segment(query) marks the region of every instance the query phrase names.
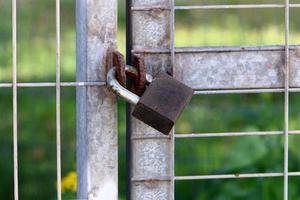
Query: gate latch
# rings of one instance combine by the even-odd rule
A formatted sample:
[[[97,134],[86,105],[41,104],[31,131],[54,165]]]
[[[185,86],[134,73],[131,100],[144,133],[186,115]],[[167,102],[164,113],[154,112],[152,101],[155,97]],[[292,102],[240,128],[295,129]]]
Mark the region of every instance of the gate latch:
[[[113,61],[112,62],[112,66],[109,70],[107,76],[107,84],[115,93],[123,98],[128,102],[135,105],[132,114],[134,117],[145,123],[164,134],[168,135],[184,108],[190,101],[194,93],[193,89],[175,79],[164,72],[159,72],[154,78],[145,72],[144,57],[139,55],[135,56],[135,61],[134,63],[135,67],[126,65],[125,64],[123,56],[118,52],[112,52]],[[126,74],[134,79],[134,84],[139,84],[134,86],[136,94],[124,88]]]

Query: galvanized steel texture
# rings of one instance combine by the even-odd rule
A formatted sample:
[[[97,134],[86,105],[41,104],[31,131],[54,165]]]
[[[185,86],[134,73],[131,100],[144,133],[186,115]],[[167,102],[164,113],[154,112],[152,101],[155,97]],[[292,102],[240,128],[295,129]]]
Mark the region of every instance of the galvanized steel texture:
[[[132,131],[131,135],[132,139],[132,158],[131,181],[132,189],[131,196],[132,200],[144,200],[148,199],[167,200],[172,199],[173,190],[171,184],[171,176],[173,172],[172,161],[172,157],[173,153],[171,149],[172,144],[170,139],[161,139],[161,133],[157,131],[137,120],[132,119]],[[132,11],[132,29],[133,51],[140,49],[151,48],[149,49],[164,48],[170,48],[170,22],[171,16],[169,11],[156,9],[149,11]],[[159,55],[152,59],[146,58],[146,67],[148,73],[153,74],[159,70],[165,70],[170,69],[170,62],[164,62],[170,59],[170,55]],[[131,6],[167,6],[171,4],[172,0],[148,0],[144,1],[134,0]],[[146,135],[158,136],[145,139],[141,139],[137,140],[132,138],[139,137],[143,138],[148,136]],[[168,177],[165,179],[157,179],[154,177]]]
[[[116,99],[107,87],[91,86],[87,87],[81,87],[77,88],[77,158],[78,186],[77,199],[118,199],[118,163],[117,154],[118,150],[117,137],[117,128]],[[104,82],[106,79],[106,72],[105,68],[106,62],[107,49],[116,47],[117,19],[117,0],[89,1],[91,0],[76,0],[76,7],[77,48],[77,82]]]
[[[166,153],[171,153],[170,158],[169,175],[170,178],[163,179],[167,174],[156,177],[156,185],[161,181],[170,182],[168,186],[170,187],[168,199],[173,199],[173,185],[172,181],[179,180],[213,179],[226,178],[247,178],[280,176],[284,176],[284,186],[283,199],[288,200],[288,176],[298,176],[300,172],[288,172],[288,134],[299,134],[299,131],[290,131],[288,114],[289,106],[289,92],[299,92],[300,82],[299,76],[300,50],[299,46],[289,45],[289,14],[290,8],[295,8],[300,6],[299,4],[290,4],[289,0],[285,0],[283,4],[255,4],[233,5],[205,5],[183,6],[175,6],[173,1],[145,1],[147,2],[135,1],[131,9],[133,13],[133,39],[134,47],[132,51],[146,54],[146,64],[148,71],[154,74],[161,70],[167,71],[174,74],[177,79],[182,81],[196,90],[195,94],[256,93],[283,92],[285,97],[284,104],[285,114],[284,131],[278,131],[246,132],[236,133],[206,133],[175,135],[176,138],[219,137],[253,135],[265,135],[282,134],[285,140],[284,169],[283,173],[262,173],[231,175],[212,175],[179,177],[174,175],[174,168],[172,160],[174,157],[173,137],[167,138],[161,137],[150,131],[146,132],[151,136],[142,135],[146,134],[145,130],[134,129],[144,125],[133,124],[133,128],[135,134],[131,138],[137,143],[146,142],[146,144],[151,142],[155,145],[152,140],[159,139],[171,148],[165,150],[157,149],[158,152],[151,152],[154,156],[159,152]],[[281,8],[285,10],[285,44],[281,46],[223,47],[174,48],[174,10],[211,9],[250,9],[276,8]],[[144,174],[144,178],[136,177],[132,180],[142,180],[147,183],[151,181]],[[140,158],[136,151],[142,151],[134,147],[133,154]],[[155,171],[153,166],[146,169]],[[136,195],[133,199],[139,199]],[[144,133],[139,136],[139,132]],[[133,160],[135,165],[137,160]],[[154,178],[158,174],[153,174]],[[170,138],[171,143],[168,142]]]

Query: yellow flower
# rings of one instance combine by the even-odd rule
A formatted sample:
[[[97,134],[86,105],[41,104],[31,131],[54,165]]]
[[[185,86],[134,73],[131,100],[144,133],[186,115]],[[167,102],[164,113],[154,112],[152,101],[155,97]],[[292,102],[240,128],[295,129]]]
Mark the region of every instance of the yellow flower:
[[[70,171],[72,172],[69,172],[66,176],[62,178],[61,184],[61,188],[62,192],[67,191],[69,191],[76,192],[77,188],[77,175],[75,171]]]

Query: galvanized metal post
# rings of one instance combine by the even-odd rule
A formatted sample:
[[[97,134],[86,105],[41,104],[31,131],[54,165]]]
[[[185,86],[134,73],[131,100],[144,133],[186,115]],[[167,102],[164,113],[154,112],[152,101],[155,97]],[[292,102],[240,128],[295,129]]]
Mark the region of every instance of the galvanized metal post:
[[[173,199],[173,180],[172,137],[166,136],[139,121],[132,118],[130,122],[131,128],[129,128],[131,140],[131,166],[130,164],[131,186],[130,199],[135,200],[147,200],[151,199],[160,200],[168,200]],[[132,36],[132,50],[137,52],[146,49],[154,50],[164,48],[169,49],[172,43],[170,25],[172,15],[172,11],[165,9],[152,9],[152,7],[170,7],[172,4],[172,0],[143,0],[132,1],[131,13],[132,27]],[[171,54],[148,54],[146,57],[146,64],[148,72],[154,74],[160,70],[171,70]],[[133,10],[132,7],[145,7],[151,9],[137,10]]]
[[[116,100],[105,86],[86,86],[77,88],[77,167],[78,179],[77,184],[78,188],[77,199],[97,199],[114,200],[118,199],[118,164],[117,153],[118,148],[117,141],[117,129]],[[117,24],[117,0],[76,0],[76,6],[77,48],[77,82],[84,82],[105,81],[106,72],[105,68],[106,62],[106,52],[108,48],[116,46]]]

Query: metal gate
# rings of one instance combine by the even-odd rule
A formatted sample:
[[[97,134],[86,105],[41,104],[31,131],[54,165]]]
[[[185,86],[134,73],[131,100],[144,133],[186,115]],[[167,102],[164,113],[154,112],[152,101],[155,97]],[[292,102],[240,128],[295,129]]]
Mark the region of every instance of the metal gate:
[[[299,4],[290,4],[289,0],[285,0],[284,3],[272,4],[215,5],[176,6],[174,0],[150,0],[142,1],[136,0],[128,3],[127,8],[129,15],[128,31],[127,55],[134,53],[141,53],[145,54],[148,72],[154,74],[160,70],[171,72],[175,78],[187,84],[195,89],[195,95],[226,94],[257,93],[284,93],[284,130],[273,131],[239,132],[220,133],[176,134],[176,129],[168,138],[140,122],[130,118],[130,108],[127,113],[128,122],[127,124],[128,144],[131,148],[129,152],[131,156],[128,162],[129,177],[127,198],[139,200],[146,199],[174,199],[175,182],[185,180],[230,179],[280,177],[284,179],[283,199],[288,200],[288,181],[290,176],[299,176],[300,172],[290,172],[288,166],[289,156],[288,152],[289,134],[299,134],[300,132],[289,130],[289,92],[299,92],[299,51],[298,46],[289,45],[289,27],[290,9],[299,7]],[[217,47],[196,47],[174,48],[175,28],[175,12],[182,10],[234,9],[264,9],[266,8],[283,9],[285,14],[285,45],[279,46],[239,46]],[[284,139],[284,154],[283,171],[276,173],[262,173],[258,172],[245,174],[240,173],[232,174],[216,174],[181,176],[176,176],[174,169],[175,140],[186,138],[193,138],[258,136],[282,135]],[[128,59],[130,65],[130,56]]]
[[[300,176],[300,171],[289,171],[289,135],[300,134],[300,130],[289,130],[289,93],[300,91],[300,59],[299,46],[290,44],[289,40],[290,24],[290,9],[299,8],[300,4],[292,4],[287,0],[281,3],[265,4],[176,6],[174,0],[127,0],[127,60],[130,65],[132,53],[144,53],[148,73],[153,74],[161,70],[170,72],[177,79],[193,87],[196,95],[225,94],[260,93],[284,93],[284,129],[275,131],[230,132],[218,133],[196,133],[176,134],[176,129],[167,137],[131,117],[131,109],[128,105],[127,117],[127,199],[140,200],[147,200],[151,199],[160,200],[174,199],[175,183],[183,180],[192,181],[198,180],[282,177],[284,180],[283,199],[288,200],[288,188],[289,177]],[[12,88],[13,94],[13,124],[14,198],[18,200],[18,141],[17,96],[19,87],[55,87],[56,97],[56,121],[57,199],[61,199],[61,108],[60,103],[61,87],[69,86],[77,87],[77,145],[78,199],[118,199],[118,169],[117,118],[116,97],[106,88],[106,57],[108,48],[116,48],[117,28],[117,0],[76,0],[77,54],[77,82],[62,82],[60,75],[60,0],[56,0],[56,82],[20,83],[17,79],[17,0],[12,0],[12,52],[13,56],[12,71],[12,83],[0,83],[0,88]],[[234,9],[265,9],[267,8],[280,9],[284,10],[285,31],[285,45],[279,46],[190,47],[180,48],[175,47],[175,11],[186,10]],[[259,172],[248,173],[192,175],[188,176],[177,176],[175,170],[175,141],[187,138],[262,136],[281,135],[284,139],[283,171],[263,173]]]

